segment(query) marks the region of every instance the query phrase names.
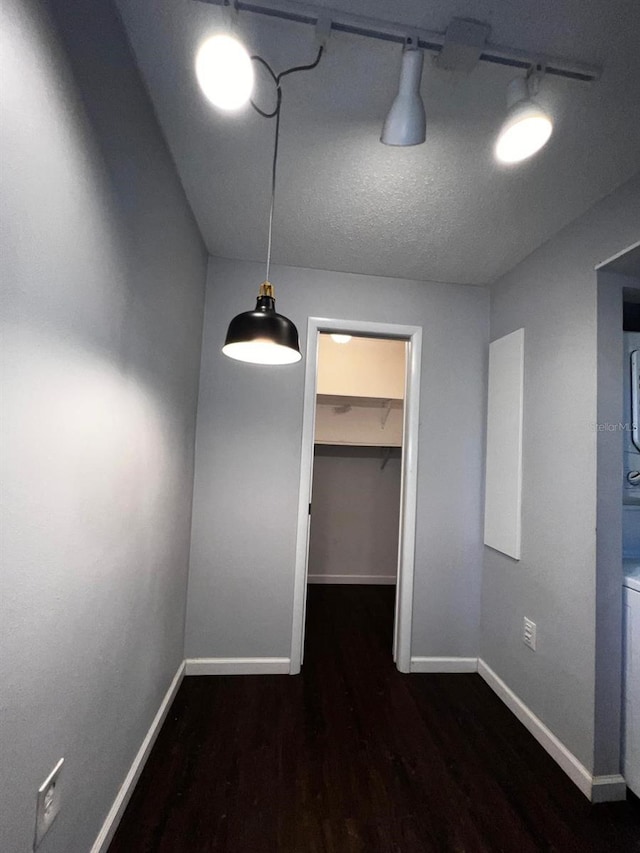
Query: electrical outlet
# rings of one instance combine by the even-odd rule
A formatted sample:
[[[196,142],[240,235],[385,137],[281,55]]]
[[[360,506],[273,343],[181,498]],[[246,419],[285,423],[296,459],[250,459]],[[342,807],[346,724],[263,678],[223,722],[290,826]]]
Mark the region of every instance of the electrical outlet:
[[[536,623],[524,616],[523,642],[533,650],[536,651]]]
[[[60,809],[61,803],[61,792],[59,784],[59,777],[64,761],[62,757],[38,790],[37,796],[36,819],[35,834],[33,847],[34,851],[39,845],[55,819]]]

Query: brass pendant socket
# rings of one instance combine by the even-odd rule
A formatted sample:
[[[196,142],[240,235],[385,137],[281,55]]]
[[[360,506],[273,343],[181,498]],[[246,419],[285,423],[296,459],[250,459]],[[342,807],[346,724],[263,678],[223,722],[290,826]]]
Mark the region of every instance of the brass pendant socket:
[[[265,281],[260,285],[259,292],[259,297],[265,296],[270,298],[275,299],[275,291],[273,285],[269,281]]]

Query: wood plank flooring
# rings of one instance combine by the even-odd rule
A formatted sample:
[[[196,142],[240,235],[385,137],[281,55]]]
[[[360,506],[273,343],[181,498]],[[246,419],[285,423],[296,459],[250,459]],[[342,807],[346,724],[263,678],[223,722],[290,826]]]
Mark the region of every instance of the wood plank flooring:
[[[537,850],[564,853],[606,853],[640,851],[640,805],[635,797],[624,803],[591,806],[478,675],[400,675],[391,663],[394,587],[310,586],[309,591],[305,663],[302,676],[187,677],[183,683],[110,848],[110,853],[399,853],[532,853]]]

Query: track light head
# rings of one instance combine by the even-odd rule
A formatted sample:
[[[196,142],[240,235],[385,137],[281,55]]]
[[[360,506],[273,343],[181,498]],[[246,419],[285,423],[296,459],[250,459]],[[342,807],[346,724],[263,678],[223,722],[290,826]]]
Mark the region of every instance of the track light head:
[[[398,92],[384,123],[380,139],[383,144],[404,147],[424,143],[426,136],[426,118],[424,105],[420,93],[420,88],[424,57],[423,51],[414,44],[413,40],[407,40],[403,50],[399,87]]]
[[[543,147],[551,136],[553,125],[551,119],[531,96],[532,77],[518,77],[510,82],[507,92],[508,115],[499,133],[495,146],[495,157],[500,163],[510,164],[519,162],[531,156]]]
[[[200,47],[196,56],[196,76],[203,93],[212,104],[222,110],[229,111],[238,110],[249,101],[254,86],[254,73],[251,58],[242,44],[232,37],[225,35],[216,35],[206,40]]]

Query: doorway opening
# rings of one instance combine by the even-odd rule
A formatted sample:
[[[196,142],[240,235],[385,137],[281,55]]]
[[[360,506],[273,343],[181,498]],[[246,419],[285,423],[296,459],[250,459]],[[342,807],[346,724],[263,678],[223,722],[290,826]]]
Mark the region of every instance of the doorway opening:
[[[614,784],[608,786],[607,799],[624,799],[627,785],[636,795],[640,794],[640,629],[640,242],[597,266],[598,318],[597,423],[596,613],[596,681],[594,775],[609,778]]]
[[[420,327],[310,318],[308,327],[299,509],[291,659],[291,674],[299,672],[303,662],[308,583],[320,594],[319,585],[372,585],[381,590],[380,603],[391,599],[395,588],[395,609],[389,649],[399,671],[411,671],[411,631],[415,535],[421,334]]]

